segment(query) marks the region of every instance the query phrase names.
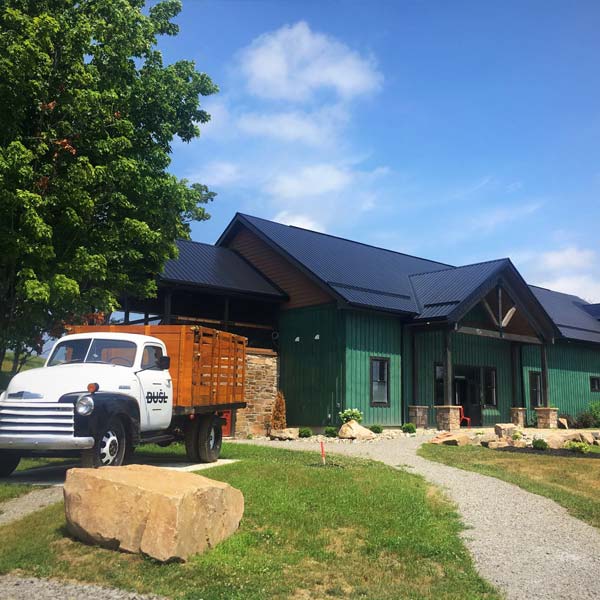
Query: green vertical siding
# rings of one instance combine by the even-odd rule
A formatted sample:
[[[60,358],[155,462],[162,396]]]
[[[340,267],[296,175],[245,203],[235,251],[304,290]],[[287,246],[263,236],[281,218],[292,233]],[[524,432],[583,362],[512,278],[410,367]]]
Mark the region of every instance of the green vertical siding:
[[[590,387],[590,376],[600,376],[600,346],[574,342],[559,341],[547,347],[548,365],[549,405],[558,407],[561,413],[565,413],[575,417],[580,413],[588,408],[590,403],[595,400],[600,401],[600,393],[592,393]],[[524,346],[523,351],[523,378],[524,390],[529,418],[533,418],[529,388],[529,371],[541,371],[540,346]]]
[[[494,408],[484,408],[482,412],[483,425],[490,425],[497,422],[508,421],[512,404],[512,383],[510,342],[472,335],[452,333],[452,352],[454,365],[481,367],[495,367],[497,371],[497,396],[498,406]],[[415,332],[416,346],[416,355],[418,375],[418,398],[419,404],[433,407],[435,396],[435,363],[443,364],[444,354],[444,333],[440,330]],[[436,423],[433,408],[430,412],[430,423]]]
[[[403,422],[408,422],[408,406],[413,404],[413,338],[414,334],[412,328],[405,326],[402,329],[402,406],[402,418]]]
[[[280,386],[286,398],[287,418],[290,426],[321,426],[335,423],[340,408],[343,389],[343,320],[341,312],[333,305],[320,305],[320,306],[287,310],[282,312],[279,320]]]
[[[358,408],[364,413],[364,424],[400,425],[402,421],[402,400],[401,396],[402,382],[402,330],[400,321],[395,318],[351,311],[344,311],[346,340],[345,369],[346,392],[345,397],[345,408]],[[370,357],[390,358],[390,407],[370,407]]]

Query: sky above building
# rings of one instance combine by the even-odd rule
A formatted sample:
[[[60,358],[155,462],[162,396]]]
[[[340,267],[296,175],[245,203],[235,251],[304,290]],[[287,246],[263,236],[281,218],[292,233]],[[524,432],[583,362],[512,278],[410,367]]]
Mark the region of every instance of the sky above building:
[[[220,93],[204,99],[203,106],[213,117],[191,144],[173,143],[172,173],[207,185],[219,194],[209,208],[212,220],[192,226],[192,239],[213,243],[233,216],[239,211],[457,265],[509,256],[529,282],[600,302],[600,33],[600,3],[594,1],[468,1],[184,0],[179,36],[159,41],[166,62],[190,58],[220,86]]]

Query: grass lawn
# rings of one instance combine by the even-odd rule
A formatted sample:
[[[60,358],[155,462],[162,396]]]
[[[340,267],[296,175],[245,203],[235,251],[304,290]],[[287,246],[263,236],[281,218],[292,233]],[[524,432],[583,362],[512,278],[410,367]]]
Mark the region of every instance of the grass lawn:
[[[0,366],[0,391],[5,390],[11,378],[10,372],[12,367],[12,360],[13,356],[12,352],[7,352],[4,360]],[[22,370],[26,370],[41,367],[44,365],[46,359],[42,357],[32,356],[26,362]]]
[[[574,516],[583,520],[596,527],[600,527],[600,459],[577,456],[572,457],[497,451],[479,447],[455,447],[424,444],[418,453],[425,458],[460,468],[499,478],[532,492],[550,498],[563,506]],[[593,447],[594,452],[600,451],[599,447]]]
[[[461,525],[454,508],[420,477],[369,461],[336,457],[324,468],[317,453],[295,452],[247,445],[225,444],[222,457],[242,460],[201,473],[226,482],[244,491],[246,510],[239,532],[216,548],[183,564],[161,564],[146,558],[86,546],[65,536],[63,506],[53,506],[0,529],[0,574],[19,569],[32,575],[74,579],[143,592],[152,592],[174,598],[234,599],[285,598],[371,598],[379,600],[405,598],[467,599],[500,598],[496,591],[476,574],[470,557],[459,537]],[[150,452],[168,457],[178,450],[162,449]]]

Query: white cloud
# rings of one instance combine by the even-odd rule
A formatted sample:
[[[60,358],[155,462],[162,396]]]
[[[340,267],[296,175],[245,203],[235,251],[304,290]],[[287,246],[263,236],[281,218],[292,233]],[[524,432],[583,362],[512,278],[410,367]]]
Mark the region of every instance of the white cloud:
[[[348,186],[351,182],[354,176],[352,171],[330,164],[323,163],[304,167],[293,173],[278,174],[267,186],[266,191],[279,201],[292,200],[310,196],[311,197],[337,193]]]
[[[276,222],[312,230],[315,231],[326,231],[323,225],[311,216],[310,216],[299,213],[294,213],[290,211],[282,211],[273,218]]]
[[[239,129],[247,134],[266,137],[286,142],[299,142],[316,146],[332,143],[338,134],[340,129],[348,121],[348,112],[342,107],[338,105],[311,112],[294,111],[282,112],[245,113],[241,115],[236,123]]]
[[[589,302],[595,303],[600,302],[600,282],[597,277],[584,274],[579,275],[563,275],[541,281],[540,286],[560,292],[577,295]]]
[[[297,102],[309,100],[319,91],[324,89],[334,91],[340,98],[347,99],[375,91],[380,88],[383,78],[371,57],[364,57],[332,37],[312,31],[306,22],[301,21],[293,25],[286,25],[275,31],[261,35],[240,53],[240,67],[245,78],[247,89],[254,95],[264,98]]]
[[[501,226],[530,215],[539,210],[543,206],[539,203],[524,204],[509,206],[503,206],[481,214],[472,220],[471,224],[473,229],[479,230],[484,233],[488,233],[496,229]]]
[[[225,161],[214,161],[205,165],[200,171],[188,176],[188,179],[193,182],[200,182],[209,186],[224,186],[232,184],[240,180],[242,174],[239,166],[233,163]]]
[[[231,117],[227,102],[223,99],[210,99],[201,107],[209,113],[211,118],[209,122],[200,126],[201,132],[201,136],[204,138],[208,136],[212,137],[221,136],[227,131],[230,124]]]
[[[551,251],[541,254],[541,266],[548,270],[575,269],[587,269],[594,263],[596,256],[594,251],[571,246],[555,251]]]

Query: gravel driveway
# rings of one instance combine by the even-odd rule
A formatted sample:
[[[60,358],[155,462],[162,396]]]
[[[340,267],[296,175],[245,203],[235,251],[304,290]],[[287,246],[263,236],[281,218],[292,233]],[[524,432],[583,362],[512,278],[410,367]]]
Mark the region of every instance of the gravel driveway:
[[[425,438],[402,438],[363,443],[327,443],[327,452],[373,459],[423,475],[427,480],[444,488],[449,496],[457,505],[466,526],[462,536],[473,557],[479,573],[506,594],[507,598],[517,600],[600,599],[600,531],[569,515],[566,510],[551,500],[531,493],[497,479],[432,462],[417,456],[416,451]],[[319,451],[318,441],[274,442],[266,440],[252,440],[243,443],[255,443],[291,449]]]

